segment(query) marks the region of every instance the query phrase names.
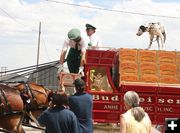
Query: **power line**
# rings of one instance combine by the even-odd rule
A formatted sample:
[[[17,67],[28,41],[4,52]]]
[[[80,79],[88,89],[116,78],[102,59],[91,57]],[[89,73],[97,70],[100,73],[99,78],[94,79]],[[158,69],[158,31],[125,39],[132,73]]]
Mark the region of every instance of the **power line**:
[[[0,8],[1,11],[6,14],[7,18],[8,17],[17,23],[25,27],[27,27],[27,26],[22,23],[20,23],[20,22],[16,20],[16,18],[11,15],[6,11],[4,9]],[[30,28],[32,31],[39,32],[37,30]],[[28,28],[29,28],[30,27],[28,27]]]
[[[23,25],[17,21],[17,20],[4,10],[5,9],[0,8],[1,11],[3,12],[10,18],[17,23]]]
[[[16,18],[11,15],[6,11],[4,9],[0,8],[1,11],[7,15],[5,16],[7,16],[14,21],[19,24],[25,27],[27,27],[27,26],[23,24],[16,20]],[[48,59],[50,60],[49,55],[47,51],[46,45],[44,40],[42,36],[43,43],[45,47],[46,51],[45,49]],[[40,31],[30,28],[32,31],[38,32]],[[29,27],[28,26],[28,28],[29,28]]]
[[[130,14],[138,15],[147,16],[159,17],[164,18],[169,18],[180,19],[180,17],[170,16],[159,15],[151,14],[144,13],[134,12],[120,10],[116,10],[104,8],[91,6],[83,5],[69,3],[60,1],[52,0],[47,0],[45,1],[53,2],[61,4],[73,6],[80,7],[88,8],[93,9],[101,10],[115,12],[123,13]]]
[[[44,45],[45,50],[47,57],[49,61],[51,60],[46,46],[45,41],[42,35],[41,36],[42,42]]]

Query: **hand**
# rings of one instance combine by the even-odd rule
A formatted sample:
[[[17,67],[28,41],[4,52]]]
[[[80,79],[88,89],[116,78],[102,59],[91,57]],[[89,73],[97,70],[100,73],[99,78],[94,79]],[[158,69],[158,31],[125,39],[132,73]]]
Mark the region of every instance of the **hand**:
[[[80,75],[84,76],[84,68],[85,67],[81,66],[80,65],[78,74],[82,74]]]

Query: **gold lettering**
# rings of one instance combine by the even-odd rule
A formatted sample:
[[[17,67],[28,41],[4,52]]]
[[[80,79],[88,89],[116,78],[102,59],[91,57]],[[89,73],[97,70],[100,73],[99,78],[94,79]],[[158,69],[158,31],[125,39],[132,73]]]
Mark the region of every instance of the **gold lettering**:
[[[99,95],[93,95],[93,100],[100,100]]]
[[[102,100],[107,101],[109,101],[109,97],[107,96],[102,96]]]
[[[166,107],[159,107],[156,109],[160,112],[173,112],[173,108],[171,106],[170,108]]]
[[[165,102],[164,99],[158,99],[158,103],[164,103]]]
[[[148,97],[147,100],[148,103],[152,103],[152,98],[150,97]]]
[[[151,111],[152,112],[153,111],[153,107],[144,107],[144,110],[147,111]]]
[[[145,102],[145,99],[144,98],[140,98],[140,102]]]
[[[168,103],[172,104],[174,101],[173,99],[168,99],[167,102]]]
[[[110,101],[116,101],[114,102],[120,101],[119,96],[117,95],[112,96],[106,95],[102,95],[94,94],[93,96],[93,100],[96,101],[108,101],[112,100]],[[159,104],[167,103],[168,104],[178,104],[179,106],[180,102],[180,99],[175,98],[173,99],[161,98],[157,98],[157,102]],[[140,102],[143,103],[147,102],[147,104],[150,103],[152,103],[153,101],[153,97],[150,97],[150,96],[146,98],[142,97],[140,97]],[[154,103],[155,102],[156,102],[155,100]]]
[[[114,96],[110,99],[113,101],[119,101],[119,97],[118,96]]]
[[[180,104],[180,100],[178,98],[176,101],[176,104]]]
[[[118,105],[105,105],[104,108],[106,110],[118,110]]]

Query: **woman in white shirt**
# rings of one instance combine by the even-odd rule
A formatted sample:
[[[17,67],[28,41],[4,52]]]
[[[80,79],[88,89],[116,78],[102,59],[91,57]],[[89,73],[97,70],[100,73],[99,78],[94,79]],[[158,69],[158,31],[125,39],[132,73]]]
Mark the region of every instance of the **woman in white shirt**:
[[[137,93],[133,91],[129,91],[125,93],[124,97],[124,101],[125,107],[127,110],[125,113],[120,116],[120,133],[151,133],[151,121],[148,115],[143,109],[142,107],[139,107],[139,101],[140,101],[139,97]]]

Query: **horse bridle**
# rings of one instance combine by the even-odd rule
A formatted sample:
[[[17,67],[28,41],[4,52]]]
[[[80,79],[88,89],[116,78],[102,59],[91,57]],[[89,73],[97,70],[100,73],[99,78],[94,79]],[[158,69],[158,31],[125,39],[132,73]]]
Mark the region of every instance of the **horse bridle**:
[[[33,83],[23,82],[25,83],[21,83],[24,85],[23,90],[19,90],[22,91],[26,94],[28,95],[28,101],[26,100],[24,104],[26,105],[26,109],[29,110],[42,110],[43,108],[43,110],[47,108],[46,105],[41,105],[36,108],[35,109],[33,105],[32,107],[33,102],[37,103],[38,105],[38,102],[34,93],[33,92],[33,91],[43,94],[48,100],[48,95],[45,93],[44,93],[41,91],[34,89],[29,85],[32,84],[33,86]],[[38,85],[37,86],[42,88],[42,90],[43,88],[46,93],[47,89],[42,86]]]
[[[34,90],[34,89],[30,87],[29,83],[23,83],[24,85],[24,87],[22,91],[24,91],[27,95],[28,93],[29,98],[32,98],[32,100],[36,100],[35,98],[35,94],[34,96],[33,91],[43,94],[47,97],[46,93],[40,92],[42,91]],[[44,87],[41,87],[45,90],[43,91],[46,91]],[[30,94],[30,95],[29,96],[29,94]]]

